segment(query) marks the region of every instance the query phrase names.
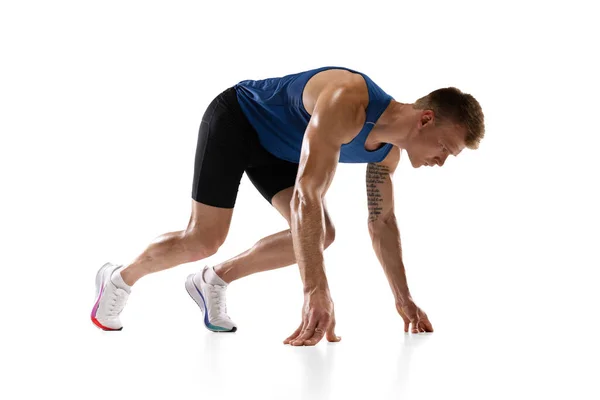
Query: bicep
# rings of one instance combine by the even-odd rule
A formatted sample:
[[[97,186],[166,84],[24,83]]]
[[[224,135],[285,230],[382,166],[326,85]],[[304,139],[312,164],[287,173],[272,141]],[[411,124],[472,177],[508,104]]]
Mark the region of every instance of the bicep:
[[[340,146],[326,139],[320,134],[318,129],[309,126],[306,131],[303,143],[298,173],[295,187],[296,186],[297,191],[305,192],[323,197],[325,193],[328,189],[333,179],[339,158],[340,150]]]
[[[339,160],[341,145],[350,140],[359,132],[364,122],[364,111],[361,115],[360,107],[354,99],[352,93],[346,93],[337,87],[326,90],[317,100],[313,114],[306,129],[303,141],[296,184],[296,192],[303,192],[307,195],[314,195],[323,197],[331,184]]]

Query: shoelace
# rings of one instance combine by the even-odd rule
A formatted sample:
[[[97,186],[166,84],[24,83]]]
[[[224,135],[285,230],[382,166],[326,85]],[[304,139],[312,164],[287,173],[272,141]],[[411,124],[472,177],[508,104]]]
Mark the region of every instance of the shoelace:
[[[110,307],[108,311],[108,315],[113,316],[117,316],[123,309],[127,300],[128,294],[125,290],[118,288],[112,293]]]
[[[211,289],[211,295],[214,300],[216,305],[217,305],[219,316],[222,318],[230,319],[227,314],[226,299],[226,287],[218,285],[208,285]]]

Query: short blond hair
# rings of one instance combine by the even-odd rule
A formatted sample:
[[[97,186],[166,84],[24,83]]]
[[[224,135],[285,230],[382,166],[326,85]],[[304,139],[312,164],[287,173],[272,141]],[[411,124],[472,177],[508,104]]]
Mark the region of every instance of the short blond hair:
[[[438,89],[419,99],[413,105],[415,109],[429,110],[433,110],[436,120],[436,124],[452,123],[460,125],[465,127],[467,132],[465,139],[466,147],[472,149],[477,149],[485,133],[484,115],[481,107],[479,103],[472,95],[465,93],[454,87],[449,87]]]

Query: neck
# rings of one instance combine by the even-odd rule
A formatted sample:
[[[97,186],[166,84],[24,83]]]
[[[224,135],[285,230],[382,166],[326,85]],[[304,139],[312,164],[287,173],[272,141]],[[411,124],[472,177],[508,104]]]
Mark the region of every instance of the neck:
[[[415,118],[418,118],[419,112],[413,108],[411,104],[402,103],[392,100],[390,104],[382,114],[373,128],[372,132],[369,136],[369,140],[372,144],[385,143],[390,143],[400,148],[405,149],[411,139],[412,133],[412,127],[415,126]]]

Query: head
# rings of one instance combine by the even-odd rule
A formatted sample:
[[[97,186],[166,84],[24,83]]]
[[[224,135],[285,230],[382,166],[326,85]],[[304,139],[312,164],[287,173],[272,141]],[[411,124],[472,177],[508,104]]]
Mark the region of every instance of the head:
[[[477,149],[485,131],[484,116],[480,105],[474,97],[453,87],[449,87],[434,91],[419,99],[412,105],[417,114],[417,122],[412,129],[410,142],[406,145],[406,150],[412,165],[416,168],[425,165],[443,165],[450,154],[458,155],[464,148]]]

